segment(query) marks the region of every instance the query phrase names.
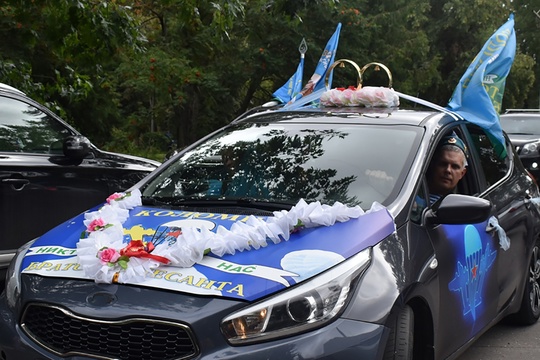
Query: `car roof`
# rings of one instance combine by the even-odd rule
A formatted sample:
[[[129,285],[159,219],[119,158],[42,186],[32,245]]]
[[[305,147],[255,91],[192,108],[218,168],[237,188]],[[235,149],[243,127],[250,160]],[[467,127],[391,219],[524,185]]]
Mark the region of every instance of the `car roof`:
[[[427,124],[439,123],[443,119],[447,118],[447,121],[463,120],[450,113],[447,114],[443,111],[423,106],[414,108],[407,104],[403,104],[398,107],[383,108],[377,107],[364,107],[360,106],[348,107],[305,107],[293,110],[284,110],[280,108],[276,108],[264,110],[239,117],[232,123],[253,122],[261,121],[268,122],[279,122],[284,123],[288,122],[303,123],[327,123],[333,121],[341,123],[358,123],[392,125],[401,125],[422,126],[431,127]]]
[[[26,95],[25,93],[16,88],[6,84],[2,83],[0,83],[0,91],[4,91],[8,92],[17,93],[21,95]]]
[[[534,109],[530,108],[528,109],[506,109],[505,113],[501,115],[515,114],[524,113],[533,113],[540,114],[540,109]]]

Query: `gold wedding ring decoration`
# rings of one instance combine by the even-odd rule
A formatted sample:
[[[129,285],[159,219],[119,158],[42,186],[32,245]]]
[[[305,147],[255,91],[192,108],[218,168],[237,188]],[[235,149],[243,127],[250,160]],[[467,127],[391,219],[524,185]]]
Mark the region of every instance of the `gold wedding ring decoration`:
[[[374,66],[374,71],[380,71],[381,67],[385,71],[388,77],[389,81],[388,88],[392,88],[392,75],[389,69],[384,64],[376,62],[372,62],[365,65],[361,68],[353,61],[346,59],[341,59],[334,62],[329,68],[326,74],[325,81],[325,85],[327,90],[329,90],[329,78],[333,71],[336,66],[339,66],[340,68],[344,68],[345,64],[349,64],[353,66],[357,73],[358,80],[356,88],[361,90],[363,81],[363,75],[366,70],[372,66]]]

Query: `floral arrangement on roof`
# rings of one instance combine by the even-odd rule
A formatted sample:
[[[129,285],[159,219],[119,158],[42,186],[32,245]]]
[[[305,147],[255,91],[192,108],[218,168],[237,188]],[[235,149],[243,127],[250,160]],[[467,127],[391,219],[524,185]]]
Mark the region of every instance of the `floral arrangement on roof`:
[[[337,222],[344,222],[361,216],[366,213],[359,206],[349,207],[338,202],[331,206],[322,205],[318,202],[307,203],[302,199],[288,211],[283,210],[274,212],[274,216],[263,220],[251,215],[246,222],[234,222],[229,230],[222,226],[218,226],[215,232],[205,229],[184,227],[173,244],[155,244],[138,239],[133,239],[125,244],[123,223],[129,218],[129,210],[141,205],[141,193],[137,188],[130,192],[112,194],[99,210],[86,213],[84,223],[86,228],[77,244],[77,252],[78,260],[85,274],[97,282],[112,283],[143,282],[147,273],[163,265],[187,268],[194,265],[210,252],[219,257],[228,254],[233,254],[237,251],[257,250],[268,245],[268,240],[277,243],[290,240],[290,234],[306,228],[321,226],[330,226]],[[375,202],[367,213],[383,209],[382,205]]]
[[[377,107],[395,107],[399,106],[399,97],[392,88],[367,86],[365,87],[357,88],[353,86],[349,86],[348,88],[337,88],[329,90],[323,93],[320,98],[320,101],[323,106],[354,106]]]

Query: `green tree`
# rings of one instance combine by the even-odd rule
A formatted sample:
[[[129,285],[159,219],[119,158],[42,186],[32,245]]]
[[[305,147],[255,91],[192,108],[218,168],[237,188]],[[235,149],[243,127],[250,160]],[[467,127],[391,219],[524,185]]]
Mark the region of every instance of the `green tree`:
[[[431,10],[432,26],[429,33],[433,34],[432,42],[442,60],[438,72],[442,76],[428,88],[422,95],[436,94],[431,100],[445,106],[461,77],[487,40],[495,30],[505,23],[514,9],[514,1],[501,1],[491,2],[478,0],[473,2],[462,0],[455,0],[443,2],[431,0]],[[520,33],[517,29],[521,26],[521,14],[515,13],[515,19],[518,49],[515,62],[507,79],[507,85],[503,99],[503,108],[514,107],[519,103],[524,104],[524,97],[529,91],[534,75],[531,71],[531,58],[520,53],[522,38]]]
[[[120,1],[114,2],[65,0],[37,1],[4,0],[0,6],[0,36],[3,40],[0,44],[0,81],[13,85],[51,108],[94,140],[107,139],[110,132],[110,126],[121,121],[117,109],[116,95],[110,84],[109,73],[118,65],[119,55],[124,51],[133,52],[139,48],[141,38],[129,9]]]
[[[121,105],[124,117],[130,119],[123,130],[135,139],[139,139],[149,132],[168,133],[182,145],[188,144],[229,120],[234,110],[230,95],[231,89],[225,79],[228,71],[220,65],[227,59],[219,52],[231,45],[230,36],[235,19],[243,17],[243,3],[239,1],[205,2],[170,0],[172,1],[135,1],[133,4],[148,40],[146,53],[141,57],[126,57],[116,73],[117,87],[122,94]]]
[[[520,56],[516,58],[509,80],[508,87],[511,87],[508,92],[512,102],[509,102],[507,108],[540,108],[540,78],[535,75],[540,73],[540,65],[537,60],[540,53],[540,0],[516,0],[511,3],[515,12],[516,32],[517,36]]]
[[[326,43],[341,21],[342,27],[336,59],[349,59],[361,66],[373,62],[383,63],[390,69],[394,88],[445,106],[460,78],[490,35],[514,12],[518,42],[518,53],[508,79],[502,108],[537,106],[539,97],[536,56],[540,18],[534,11],[540,10],[540,1],[430,0],[272,0],[221,0],[217,1],[175,0],[121,0],[111,1],[47,0],[28,2],[4,0],[0,6],[0,80],[21,89],[59,113],[96,143],[108,149],[147,156],[154,152],[164,152],[172,139],[185,146],[230,121],[247,110],[272,99],[272,93],[284,84],[295,71],[299,60],[298,46],[303,37],[309,46],[305,59],[304,82],[312,75]],[[357,74],[351,69],[335,68],[332,87],[356,85]],[[386,85],[390,81],[385,74],[370,68],[364,75],[364,85]]]

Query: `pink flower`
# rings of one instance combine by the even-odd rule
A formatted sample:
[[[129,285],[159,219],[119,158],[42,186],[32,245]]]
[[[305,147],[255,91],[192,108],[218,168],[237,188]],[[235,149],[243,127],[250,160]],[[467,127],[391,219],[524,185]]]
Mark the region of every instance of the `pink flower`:
[[[108,263],[114,263],[120,258],[120,254],[114,249],[110,248],[103,248],[105,249],[99,251],[97,255],[103,265],[105,265]]]
[[[399,105],[399,99],[397,95],[389,88],[377,87],[365,87],[360,90],[359,96],[359,102],[368,107],[390,107]]]
[[[105,226],[106,225],[104,220],[101,218],[99,218],[94,220],[87,226],[87,230],[90,232],[93,232],[99,230]]]
[[[124,195],[120,193],[115,193],[111,195],[106,199],[106,200],[108,204],[109,204],[115,200],[122,197]]]
[[[355,106],[354,101],[356,97],[355,92],[356,94],[356,90],[350,89],[352,88],[347,88],[342,92],[342,96],[341,101],[342,99],[342,104],[346,106]]]
[[[333,106],[333,104],[330,99],[330,91],[327,91],[323,93],[320,98],[320,101],[323,106]]]
[[[330,103],[334,105],[335,106],[339,106],[343,104],[343,91],[342,91],[338,89],[333,89],[336,91],[331,91],[330,94]]]

